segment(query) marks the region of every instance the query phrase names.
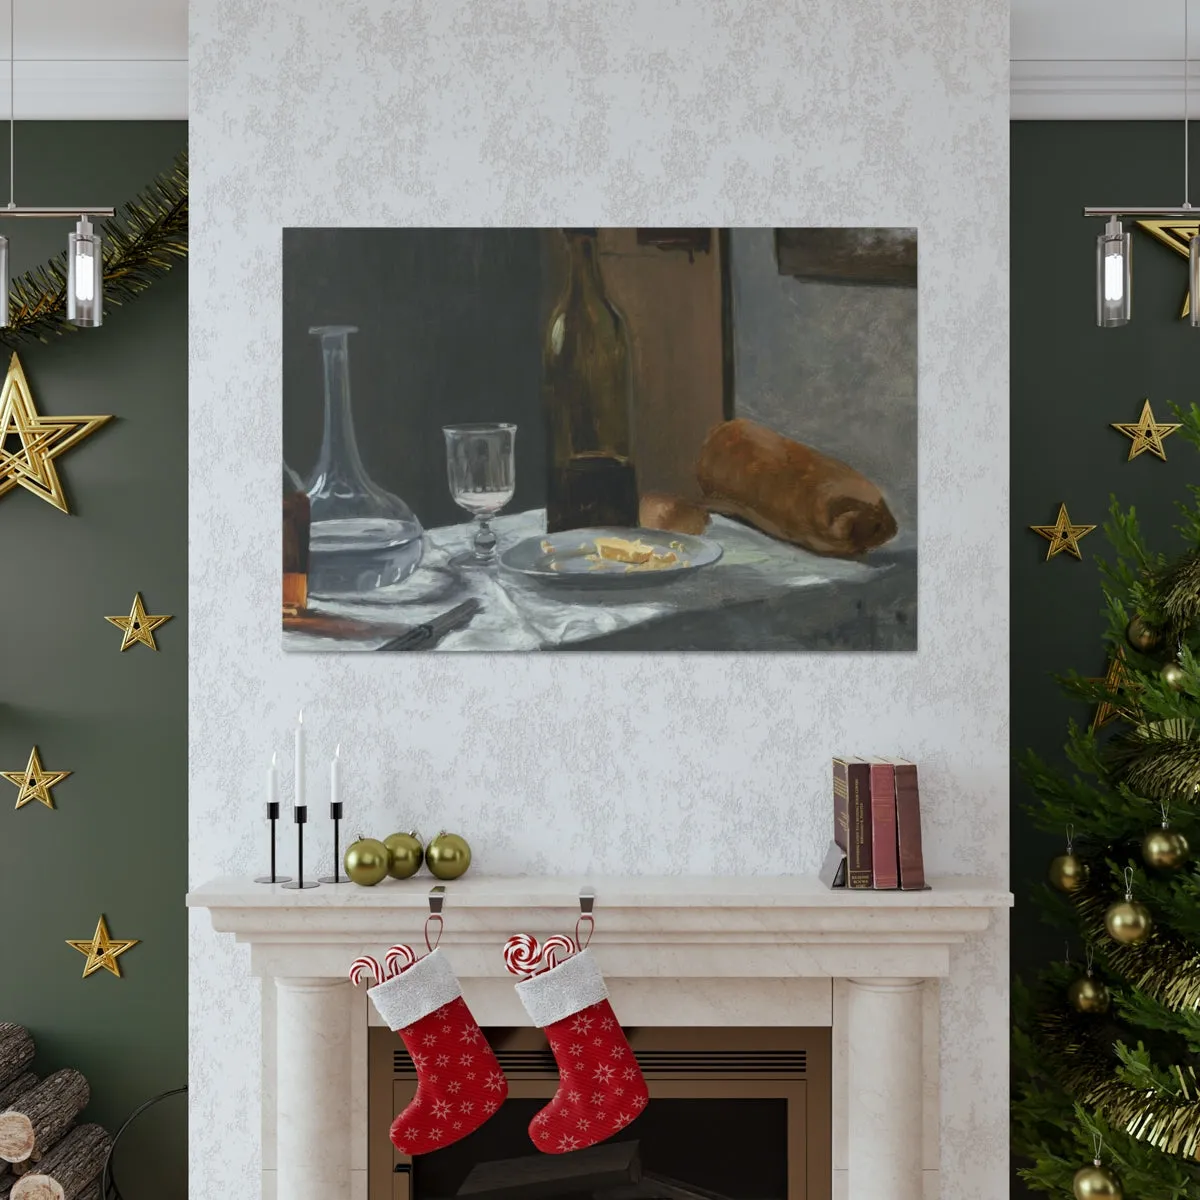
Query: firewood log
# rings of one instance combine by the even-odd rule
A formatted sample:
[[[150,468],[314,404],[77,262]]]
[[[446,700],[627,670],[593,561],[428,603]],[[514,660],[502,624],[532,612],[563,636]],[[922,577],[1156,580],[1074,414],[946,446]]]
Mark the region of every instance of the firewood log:
[[[38,1084],[38,1078],[34,1073],[30,1072],[24,1074],[0,1089],[0,1111],[3,1111],[12,1105],[14,1100]]]
[[[33,1039],[23,1027],[12,1023],[0,1023],[0,1087],[4,1087],[24,1073],[27,1066],[34,1058],[34,1046]]]
[[[478,1163],[469,1171],[456,1196],[473,1200],[534,1200],[591,1191],[636,1182],[642,1177],[638,1141],[603,1144],[562,1155],[540,1155]]]
[[[55,1073],[16,1099],[9,1110],[0,1114],[0,1159],[13,1163],[25,1162],[36,1151],[43,1155],[66,1133],[90,1099],[90,1091],[87,1081],[80,1072],[69,1068]]]
[[[8,1200],[77,1200],[98,1178],[111,1145],[111,1138],[100,1125],[88,1124],[76,1128],[45,1154],[38,1166],[38,1170],[22,1176],[12,1189]]]

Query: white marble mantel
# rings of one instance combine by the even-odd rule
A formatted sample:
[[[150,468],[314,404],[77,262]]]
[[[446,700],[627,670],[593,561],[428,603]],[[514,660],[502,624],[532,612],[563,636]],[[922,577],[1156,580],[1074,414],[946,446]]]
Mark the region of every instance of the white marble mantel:
[[[471,877],[446,884],[444,947],[460,977],[473,1012],[485,1026],[526,1023],[500,956],[504,939],[513,932],[568,932],[574,927],[581,888],[596,891],[594,951],[609,983],[620,1019],[630,1025],[784,1025],[832,1027],[834,1055],[834,1197],[927,1200],[938,1194],[937,1103],[938,1026],[936,981],[949,975],[954,946],[983,931],[1012,900],[1003,884],[970,878],[939,878],[924,892],[829,891],[813,877]],[[250,945],[251,971],[264,980],[264,1195],[295,1200],[356,1200],[365,1194],[365,1070],[365,1029],[374,1012],[345,980],[350,960],[363,953],[377,956],[396,940],[419,946],[433,879],[425,877],[363,889],[350,884],[297,892],[230,878],[214,880],[188,895],[189,906],[209,909],[214,928]]]

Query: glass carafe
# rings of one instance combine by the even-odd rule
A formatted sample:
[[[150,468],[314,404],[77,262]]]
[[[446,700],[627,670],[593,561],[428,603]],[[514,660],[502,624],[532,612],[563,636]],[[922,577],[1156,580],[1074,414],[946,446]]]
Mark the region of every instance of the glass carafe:
[[[308,594],[319,598],[351,600],[404,580],[418,567],[423,555],[422,526],[404,501],[371,481],[360,459],[353,425],[348,357],[348,335],[358,330],[349,326],[319,326],[309,332],[319,338],[323,357],[325,402],[323,440],[320,456],[306,486],[311,512]]]

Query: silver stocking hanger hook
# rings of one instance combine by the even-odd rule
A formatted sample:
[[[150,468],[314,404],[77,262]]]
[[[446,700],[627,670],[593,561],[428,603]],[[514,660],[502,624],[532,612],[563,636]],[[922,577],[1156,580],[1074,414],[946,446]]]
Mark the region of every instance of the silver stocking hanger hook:
[[[439,945],[444,925],[443,911],[446,888],[442,885],[436,885],[431,889],[428,897],[429,915],[426,919],[424,933],[428,951],[432,952]],[[436,921],[436,940],[432,938],[433,928]]]
[[[577,947],[581,950],[585,949],[590,942],[595,926],[594,908],[596,896],[595,889],[590,887],[580,889],[579,898],[580,915],[575,926],[575,940]],[[581,934],[586,929],[587,941],[582,940]]]

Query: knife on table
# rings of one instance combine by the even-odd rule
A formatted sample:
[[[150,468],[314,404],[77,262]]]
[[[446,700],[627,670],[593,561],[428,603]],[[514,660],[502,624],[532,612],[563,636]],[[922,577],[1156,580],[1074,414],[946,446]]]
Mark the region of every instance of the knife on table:
[[[473,598],[463,602],[447,612],[426,623],[415,626],[404,633],[387,641],[376,649],[384,651],[393,651],[427,649],[436,644],[446,634],[468,624],[482,607],[481,601]]]

